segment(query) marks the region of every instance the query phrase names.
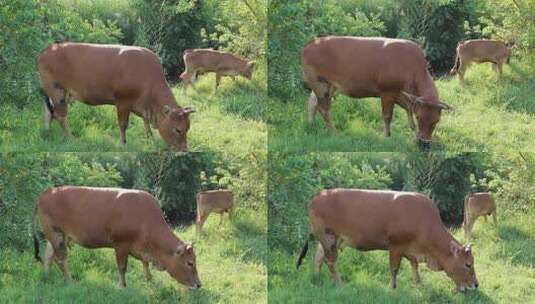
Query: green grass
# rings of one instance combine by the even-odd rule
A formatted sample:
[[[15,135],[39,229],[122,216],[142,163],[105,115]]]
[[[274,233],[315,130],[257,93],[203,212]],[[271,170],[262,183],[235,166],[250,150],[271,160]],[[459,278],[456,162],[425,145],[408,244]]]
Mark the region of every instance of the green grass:
[[[69,266],[75,282],[65,284],[57,266],[52,267],[48,277],[44,273],[42,265],[35,261],[30,251],[21,253],[6,249],[0,250],[0,303],[229,303],[267,303],[266,280],[266,221],[265,210],[254,210],[241,208],[237,210],[236,218],[232,223],[226,219],[219,228],[219,216],[215,215],[210,216],[205,225],[206,236],[197,238],[193,226],[175,230],[178,236],[189,243],[193,241],[197,257],[197,268],[203,287],[198,290],[190,291],[180,285],[165,272],[160,272],[151,267],[153,282],[145,282],[141,263],[130,257],[126,278],[127,288],[122,290],[117,287],[118,276],[113,249],[102,249],[90,250],[75,245],[69,252]]]
[[[145,137],[143,123],[140,118],[132,114],[127,132],[127,143],[124,147],[120,142],[116,111],[114,106],[104,106],[92,107],[76,101],[70,106],[68,119],[74,138],[65,139],[58,123],[54,121],[49,131],[44,130],[42,116],[42,102],[40,98],[31,101],[30,105],[22,109],[18,109],[11,103],[0,103],[0,152],[25,151],[23,152],[60,151],[74,152],[95,151],[103,152],[108,151],[118,152],[135,151],[154,151],[167,148],[157,131],[153,128],[154,142]],[[267,128],[263,120],[263,106],[267,97],[265,82],[265,69],[261,67],[256,71],[252,82],[239,77],[234,81],[229,78],[224,78],[218,92],[214,93],[215,76],[211,74],[201,77],[196,85],[197,93],[189,88],[187,96],[183,94],[183,89],[181,85],[174,87],[173,91],[180,106],[192,105],[198,111],[191,115],[191,127],[188,138],[191,151],[203,151],[232,152],[265,149]]]
[[[465,75],[466,85],[464,89],[460,87],[457,78],[446,78],[435,80],[441,99],[452,106],[455,110],[443,112],[441,121],[434,133],[435,144],[432,150],[461,151],[501,151],[510,150],[535,151],[535,96],[532,91],[535,86],[535,58],[529,58],[522,61],[512,60],[510,65],[504,65],[504,77],[498,82],[496,75],[489,64],[472,65]],[[331,107],[333,122],[338,131],[334,133],[327,130],[319,113],[313,126],[309,126],[307,120],[307,105],[308,93],[303,91],[299,100],[285,100],[286,103],[274,102],[269,104],[267,117],[270,124],[268,134],[269,150],[301,151],[417,151],[415,137],[408,127],[405,111],[396,106],[391,129],[393,135],[389,138],[383,137],[383,122],[379,98],[354,99],[340,95],[336,96]]]
[[[291,253],[278,249],[271,250],[269,254],[269,280],[268,285],[270,303],[459,303],[533,303],[535,299],[535,241],[533,237],[535,213],[532,209],[529,213],[510,213],[499,215],[499,224],[497,229],[492,225],[492,221],[484,222],[483,218],[476,221],[472,240],[476,273],[480,286],[478,290],[461,293],[455,292],[453,281],[448,278],[444,272],[432,272],[423,264],[419,267],[423,282],[420,286],[413,283],[409,263],[403,259],[398,279],[398,287],[394,292],[389,289],[388,251],[361,252],[346,247],[339,256],[337,266],[338,271],[342,277],[343,284],[338,285],[333,282],[325,264],[319,276],[314,276],[313,264],[316,242],[312,243],[304,263],[298,271],[295,267],[297,252]],[[453,229],[453,233],[459,241],[464,242],[461,229]]]

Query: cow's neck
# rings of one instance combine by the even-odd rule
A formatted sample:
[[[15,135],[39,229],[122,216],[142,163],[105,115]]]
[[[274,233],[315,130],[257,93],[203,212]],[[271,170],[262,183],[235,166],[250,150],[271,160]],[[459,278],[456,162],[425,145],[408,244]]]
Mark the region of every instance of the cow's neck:
[[[439,100],[438,93],[433,80],[430,74],[426,70],[426,72],[416,79],[416,95],[430,102],[438,102]]]
[[[428,253],[439,265],[444,270],[444,261],[452,257],[450,246],[451,241],[453,241],[458,244],[458,243],[442,224],[431,234],[433,236],[429,239],[430,245],[428,249]]]
[[[151,251],[150,253],[153,257],[157,258],[163,253],[171,253],[175,251],[179,246],[182,242],[172,231],[170,227],[166,224],[157,232],[149,238],[151,243],[148,247]]]

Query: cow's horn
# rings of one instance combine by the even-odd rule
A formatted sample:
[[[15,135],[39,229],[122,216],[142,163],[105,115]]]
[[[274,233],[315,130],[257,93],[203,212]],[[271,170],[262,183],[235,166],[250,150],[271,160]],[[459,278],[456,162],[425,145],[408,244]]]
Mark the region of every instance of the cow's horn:
[[[439,101],[437,105],[440,108],[446,110],[452,110],[452,107],[447,104],[443,102]]]

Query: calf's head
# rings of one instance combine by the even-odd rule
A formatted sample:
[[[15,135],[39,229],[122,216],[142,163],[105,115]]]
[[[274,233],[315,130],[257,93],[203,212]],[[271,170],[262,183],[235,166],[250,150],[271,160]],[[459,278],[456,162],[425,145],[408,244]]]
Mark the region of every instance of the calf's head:
[[[465,291],[465,290],[478,288],[478,283],[474,268],[474,260],[470,245],[464,246],[461,245],[452,240],[449,247],[451,255],[446,260],[444,263],[444,269],[449,277],[454,281],[459,291]]]
[[[196,257],[192,246],[183,242],[173,251],[166,254],[163,258],[163,267],[177,282],[186,286],[191,289],[196,289],[201,287],[201,283],[198,276],[196,266]]]
[[[432,134],[441,117],[441,111],[444,109],[448,110],[452,108],[441,101],[434,102],[402,91],[401,96],[413,111],[417,119],[418,129],[416,136],[420,149],[425,151],[429,150],[432,140]]]
[[[180,108],[181,107],[172,108],[165,104],[161,110],[161,114],[158,120],[158,130],[164,140],[172,149],[180,151],[188,151],[187,138],[187,132],[189,131],[190,125],[189,115],[196,111],[192,108],[188,107]]]

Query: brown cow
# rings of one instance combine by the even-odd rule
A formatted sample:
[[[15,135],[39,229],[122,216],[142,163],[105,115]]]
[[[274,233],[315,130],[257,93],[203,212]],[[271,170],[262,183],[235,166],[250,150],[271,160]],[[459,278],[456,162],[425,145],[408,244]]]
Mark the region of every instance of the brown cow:
[[[189,114],[195,111],[189,107],[181,107],[177,105],[175,98],[165,79],[163,69],[157,56],[151,51],[145,48],[130,46],[77,43],[62,43],[52,45],[44,50],[38,60],[38,67],[40,75],[42,89],[45,93],[45,128],[50,122],[51,118],[56,118],[61,124],[66,135],[70,134],[66,121],[67,110],[66,97],[68,93],[72,98],[93,106],[107,104],[116,105],[122,144],[126,143],[126,132],[130,113],[134,113],[143,119],[147,136],[151,136],[150,124],[156,127],[166,143],[175,150],[187,151],[187,133],[190,127]]]
[[[323,190],[313,198],[309,206],[309,216],[311,232],[319,241],[315,262],[316,273],[320,271],[323,261],[327,264],[332,276],[336,281],[341,281],[335,267],[338,249],[344,244],[362,251],[375,250],[389,250],[391,279],[390,284],[391,289],[396,288],[396,278],[403,256],[410,261],[414,280],[419,283],[418,262],[426,262],[429,268],[436,271],[443,270],[456,283],[458,290],[478,288],[478,284],[474,269],[474,259],[469,246],[463,246],[453,238],[442,222],[437,209],[429,198],[419,193],[408,192],[349,189]],[[307,240],[297,263],[298,268],[306,254],[308,246]]]
[[[186,90],[188,85],[193,85],[193,83],[196,79],[197,75],[209,72],[216,72],[216,78],[215,89],[216,91],[223,76],[229,76],[233,78],[236,76],[240,75],[250,80],[254,69],[255,61],[246,61],[232,54],[210,49],[189,49],[184,51],[183,59],[185,64],[185,71],[179,76],[184,82],[184,90]]]
[[[328,36],[313,40],[304,47],[302,54],[302,60],[305,83],[313,92],[317,99],[312,96],[309,100],[309,121],[313,119],[317,110],[321,113],[327,127],[334,130],[331,120],[330,108],[333,95],[338,91],[347,96],[356,98],[371,97],[380,97],[381,101],[384,123],[384,136],[390,136],[390,124],[395,103],[406,109],[409,119],[409,125],[413,125],[412,120],[412,113],[416,114],[419,129],[416,135],[421,148],[429,149],[433,131],[440,118],[442,109],[451,108],[439,100],[438,94],[432,78],[427,69],[427,62],[422,51],[418,45],[410,41],[398,39]]]
[[[229,214],[229,219],[232,219],[233,209],[234,208],[233,201],[233,195],[232,191],[228,190],[214,190],[210,191],[199,192],[197,195],[197,213],[196,228],[198,234],[202,233],[202,228],[210,213],[214,212],[220,214],[220,226],[223,220],[223,216],[225,212]]]
[[[494,224],[497,225],[496,211],[496,207],[495,202],[491,194],[486,192],[481,192],[479,193],[472,193],[466,196],[464,202],[464,214],[463,227],[466,241],[467,239],[468,241],[471,237],[473,225],[478,217],[484,216],[485,222],[488,215],[492,215]]]
[[[472,62],[479,63],[492,62],[494,69],[500,78],[502,71],[503,63],[509,63],[511,54],[511,47],[501,41],[481,39],[477,39],[475,40],[467,40],[458,44],[456,51],[456,59],[454,67],[450,70],[450,75],[458,74],[461,86],[464,86],[464,75],[468,67]]]
[[[35,258],[39,260],[39,245],[35,233],[35,214],[38,213],[47,242],[44,265],[46,273],[53,259],[58,265],[66,280],[72,280],[67,265],[67,240],[71,240],[75,243],[86,248],[114,248],[119,274],[119,287],[126,287],[125,274],[129,255],[139,260],[143,263],[146,280],[150,280],[149,261],[160,270],[166,270],[174,279],[190,288],[197,288],[201,287],[196,268],[196,258],[192,246],[179,239],[167,224],[157,201],[153,196],[144,191],[113,188],[99,188],[66,186],[47,190],[40,197],[33,215],[33,234],[35,250]]]

